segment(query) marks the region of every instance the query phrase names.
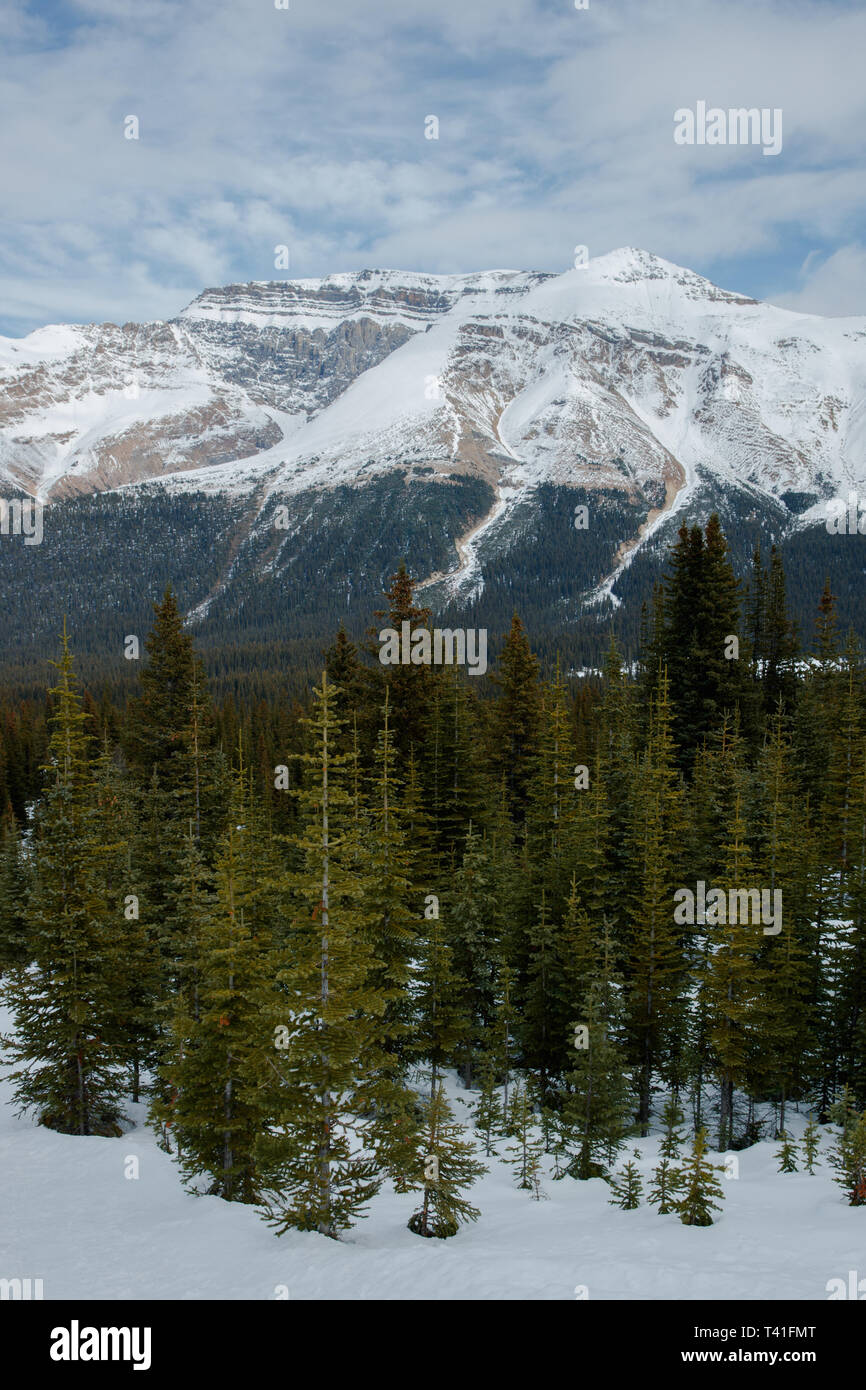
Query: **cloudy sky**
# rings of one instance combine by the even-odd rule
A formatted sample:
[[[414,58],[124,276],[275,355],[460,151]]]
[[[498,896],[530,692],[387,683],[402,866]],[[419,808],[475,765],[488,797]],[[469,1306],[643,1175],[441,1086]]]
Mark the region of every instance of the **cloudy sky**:
[[[288,0],[289,9],[258,0],[2,0],[0,94],[0,331],[17,336],[47,322],[170,318],[206,286],[382,266],[450,273],[488,268],[570,269],[576,244],[596,255],[626,244],[645,248],[731,287],[808,313],[866,314],[866,81],[866,4],[859,0],[592,0],[580,11],[573,0]],[[674,111],[702,101],[717,107],[782,108],[784,148],[775,158],[756,146],[683,146],[673,142]],[[277,245],[289,246],[290,270],[273,267]],[[128,116],[138,117],[139,139],[124,138]],[[424,138],[428,116],[437,117],[439,139]]]

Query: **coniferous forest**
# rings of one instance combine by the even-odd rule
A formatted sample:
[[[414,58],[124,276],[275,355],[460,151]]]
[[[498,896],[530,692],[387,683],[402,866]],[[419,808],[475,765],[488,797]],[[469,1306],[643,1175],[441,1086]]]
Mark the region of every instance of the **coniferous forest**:
[[[186,1190],[256,1207],[277,1236],[293,1228],[339,1238],[365,1216],[384,1183],[410,1196],[408,1228],[419,1237],[449,1239],[484,1216],[472,1188],[491,1165],[509,1166],[517,1189],[540,1201],[552,1184],[607,1180],[612,1204],[628,1211],[647,1204],[691,1227],[712,1225],[725,1203],[720,1161],[765,1139],[778,1143],[779,1176],[831,1163],[842,1205],[866,1206],[866,671],[858,639],[840,629],[830,585],[814,595],[814,630],[794,629],[780,554],[755,554],[750,573],[739,581],[718,518],[683,527],[642,625],[640,659],[627,667],[612,635],[602,673],[578,679],[559,662],[543,670],[518,613],[483,680],[447,664],[380,664],[377,631],[434,625],[401,564],[363,641],[337,630],[306,700],[216,704],[171,587],[156,604],[135,693],[122,708],[83,689],[76,673],[74,620],[62,621],[48,700],[5,703],[0,744],[0,988],[13,1024],[3,1042],[17,1109],[66,1136],[122,1136],[130,1103],[143,1105]],[[658,1134],[659,1162],[646,1192],[628,1141]],[[809,1118],[800,1145],[788,1133],[795,1113]]]

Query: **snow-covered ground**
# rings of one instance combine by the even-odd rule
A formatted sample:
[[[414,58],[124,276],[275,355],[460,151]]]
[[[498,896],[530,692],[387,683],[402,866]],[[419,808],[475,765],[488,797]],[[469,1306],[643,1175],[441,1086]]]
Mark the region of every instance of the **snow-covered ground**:
[[[826,1300],[829,1279],[866,1278],[866,1208],[849,1208],[825,1165],[814,1175],[776,1173],[775,1143],[762,1143],[738,1154],[739,1177],[724,1181],[724,1208],[711,1228],[689,1228],[647,1206],[624,1212],[607,1204],[610,1191],[605,1181],[546,1180],[540,1203],[515,1187],[508,1163],[490,1159],[490,1171],[470,1191],[482,1217],[449,1240],[422,1240],[406,1228],[416,1197],[385,1190],[371,1203],[370,1214],[338,1243],[308,1232],[277,1236],[251,1208],[184,1192],[175,1166],[145,1124],[144,1106],[132,1107],[136,1127],[119,1139],[59,1136],[13,1114],[8,1081],[0,1086],[0,1164],[4,1192],[0,1212],[0,1278],[42,1278],[44,1299],[276,1299],[383,1299],[574,1300],[581,1285],[590,1300]],[[659,1139],[630,1140],[620,1164],[638,1147],[646,1190]],[[452,1080],[451,1095],[458,1116],[468,1115],[468,1097]],[[806,1120],[794,1114],[789,1129],[798,1138]],[[138,1178],[126,1177],[132,1154],[138,1159]]]

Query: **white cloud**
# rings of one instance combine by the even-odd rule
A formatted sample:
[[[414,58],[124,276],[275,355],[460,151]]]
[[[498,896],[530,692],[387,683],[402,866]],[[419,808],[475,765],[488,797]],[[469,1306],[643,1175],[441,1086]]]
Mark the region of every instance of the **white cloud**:
[[[474,6],[462,0],[379,0],[375,7],[350,0],[293,0],[290,11],[233,0],[160,0],[146,6],[118,6],[115,0],[81,0],[60,10],[70,25],[52,38],[44,13],[38,24],[22,0],[12,0],[4,22],[14,52],[0,79],[3,202],[0,274],[17,285],[3,312],[28,324],[50,317],[99,318],[110,303],[119,319],[170,315],[205,284],[273,275],[273,245],[289,244],[294,275],[310,275],[380,263],[429,270],[473,270],[485,265],[554,269],[568,265],[576,242],[600,251],[624,244],[640,245],[712,275],[714,263],[775,254],[781,295],[810,293],[786,247],[813,241],[831,266],[863,217],[863,132],[866,101],[860,70],[866,39],[866,12],[845,5],[739,0],[720,6],[713,0],[622,0],[578,12],[564,0],[506,0]],[[770,160],[758,148],[682,147],[673,144],[673,111],[700,99],[719,105],[780,106],[784,114],[784,152]],[[440,140],[424,140],[423,121],[429,113],[440,117]],[[124,140],[123,117],[139,116],[141,140]],[[866,312],[866,297],[852,284],[854,307]]]
[[[823,260],[814,253],[808,256],[801,269],[799,289],[791,292],[772,295],[772,301],[782,307],[806,313],[834,316],[845,316],[866,313],[866,246],[850,243]]]

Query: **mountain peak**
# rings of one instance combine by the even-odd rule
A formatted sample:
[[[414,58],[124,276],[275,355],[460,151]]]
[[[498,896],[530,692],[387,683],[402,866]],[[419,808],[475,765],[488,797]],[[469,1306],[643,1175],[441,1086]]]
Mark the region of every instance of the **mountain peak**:
[[[689,298],[704,298],[717,302],[721,300],[735,304],[757,304],[756,300],[741,294],[723,289],[707,278],[694,271],[671,262],[656,254],[639,248],[629,246],[614,250],[590,261],[587,268],[593,270],[592,278],[599,283],[631,284],[649,281],[661,282],[666,281],[676,285],[687,292]]]

